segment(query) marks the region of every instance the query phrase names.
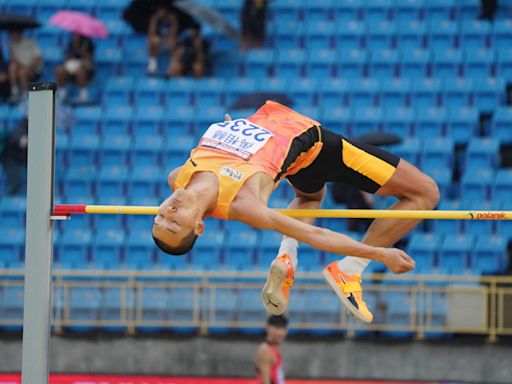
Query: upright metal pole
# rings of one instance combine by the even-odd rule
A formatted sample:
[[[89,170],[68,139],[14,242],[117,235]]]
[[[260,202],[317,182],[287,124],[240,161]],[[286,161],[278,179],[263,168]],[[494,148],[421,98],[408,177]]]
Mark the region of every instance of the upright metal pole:
[[[33,83],[29,87],[28,130],[27,208],[26,228],[25,276],[24,299],[23,342],[22,359],[22,384],[48,384],[49,347],[50,331],[52,243],[53,231],[53,225],[50,217],[53,209],[54,167],[55,139],[55,99],[56,83]]]

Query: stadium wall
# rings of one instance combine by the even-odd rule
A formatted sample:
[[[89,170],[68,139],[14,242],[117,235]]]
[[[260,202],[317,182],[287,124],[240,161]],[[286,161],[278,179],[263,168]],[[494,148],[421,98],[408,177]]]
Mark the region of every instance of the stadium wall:
[[[512,375],[512,345],[503,342],[490,344],[478,340],[422,342],[398,341],[375,341],[336,339],[311,339],[293,337],[287,340],[282,350],[285,361],[285,369],[287,377],[322,378],[347,378],[401,380],[454,381],[489,383],[510,383]],[[253,359],[260,338],[173,337],[158,335],[147,337],[108,337],[84,336],[80,337],[54,336],[51,342],[51,371],[58,373],[93,373],[214,376],[236,376],[249,377],[255,374]],[[21,339],[2,339],[0,343],[0,372],[19,372],[21,365]]]

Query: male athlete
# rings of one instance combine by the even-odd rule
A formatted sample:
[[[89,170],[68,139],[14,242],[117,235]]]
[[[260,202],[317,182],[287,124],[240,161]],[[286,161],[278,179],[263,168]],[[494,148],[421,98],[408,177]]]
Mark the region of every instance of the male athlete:
[[[404,273],[414,268],[415,263],[405,252],[394,248],[388,248],[418,224],[420,220],[376,219],[370,227],[361,243],[342,234],[314,226],[312,218],[293,219],[267,207],[269,197],[278,182],[286,178],[295,191],[295,197],[288,207],[299,209],[316,209],[320,207],[326,192],[325,182],[332,181],[351,183],[360,189],[374,194],[395,196],[400,200],[389,209],[434,209],[439,199],[438,187],[432,179],[407,162],[378,148],[354,142],[324,129],[319,122],[298,113],[276,102],[268,101],[247,119],[227,120],[210,126],[184,165],[172,171],[168,177],[168,184],[174,192],[161,204],[152,229],[153,236],[158,247],[169,254],[178,255],[190,251],[196,239],[205,229],[203,218],[207,216],[240,221],[256,228],[274,230],[284,235],[279,253],[271,265],[262,296],[263,303],[270,313],[278,315],[286,311],[297,262],[298,240],[326,252],[347,256],[341,260],[333,262],[324,269],[323,276],[345,306],[354,316],[364,322],[372,322],[373,316],[362,299],[361,274],[368,263],[373,260],[383,263],[394,273]]]
[[[284,340],[287,334],[288,319],[281,315],[280,316],[272,315],[267,319],[266,334],[266,340],[259,347],[257,352],[256,361],[258,384],[285,384],[283,368],[282,369],[283,362],[279,348],[280,345]]]

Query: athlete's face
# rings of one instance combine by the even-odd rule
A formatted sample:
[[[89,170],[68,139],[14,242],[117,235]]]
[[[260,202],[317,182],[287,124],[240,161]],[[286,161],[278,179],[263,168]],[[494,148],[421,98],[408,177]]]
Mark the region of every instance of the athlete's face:
[[[267,340],[272,343],[277,344],[281,344],[279,343],[283,342],[286,337],[287,333],[287,327],[282,326],[268,325],[267,326]]]
[[[160,206],[157,214],[154,219],[154,223],[152,232],[154,237],[168,244],[176,245],[180,244],[183,239],[192,233],[199,235],[204,231],[204,225],[193,194],[183,189],[177,189],[174,193],[165,200]]]

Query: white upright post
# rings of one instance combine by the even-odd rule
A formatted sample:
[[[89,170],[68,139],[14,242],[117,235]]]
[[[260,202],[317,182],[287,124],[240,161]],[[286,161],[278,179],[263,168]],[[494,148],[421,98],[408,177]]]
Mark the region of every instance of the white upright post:
[[[55,137],[55,99],[56,83],[30,83],[29,90],[28,127],[27,199],[24,303],[22,366],[22,384],[48,384],[51,296],[51,275],[53,224],[51,218],[53,207],[54,169]]]

